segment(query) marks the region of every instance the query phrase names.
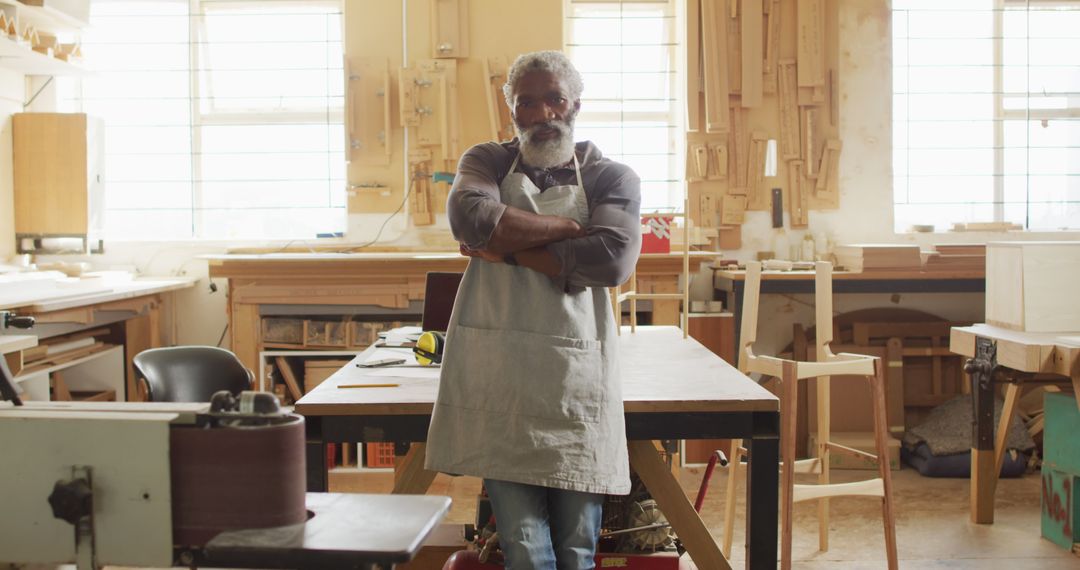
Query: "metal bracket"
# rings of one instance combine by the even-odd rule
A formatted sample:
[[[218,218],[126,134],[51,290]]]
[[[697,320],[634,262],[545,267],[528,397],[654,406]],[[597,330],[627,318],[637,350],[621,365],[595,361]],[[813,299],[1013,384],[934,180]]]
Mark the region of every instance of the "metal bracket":
[[[971,376],[973,413],[972,418],[972,430],[973,438],[972,445],[974,449],[994,451],[993,435],[994,427],[994,400],[993,385],[995,381],[1003,381],[1005,368],[997,364],[996,355],[996,342],[989,338],[975,337],[975,356],[964,364],[964,370]]]

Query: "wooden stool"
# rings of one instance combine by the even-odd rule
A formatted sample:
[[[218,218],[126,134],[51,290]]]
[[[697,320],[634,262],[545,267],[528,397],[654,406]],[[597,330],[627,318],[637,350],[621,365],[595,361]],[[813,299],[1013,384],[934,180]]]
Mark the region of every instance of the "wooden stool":
[[[781,568],[790,570],[792,562],[792,507],[795,502],[818,499],[819,549],[828,551],[829,496],[870,496],[881,497],[887,559],[890,570],[898,568],[895,529],[891,498],[891,476],[886,441],[889,434],[886,417],[885,384],[884,368],[880,359],[863,355],[843,353],[834,355],[828,345],[833,340],[831,263],[819,262],[815,266],[816,336],[817,362],[802,362],[753,354],[752,346],[756,339],[761,273],[760,262],[748,262],[746,270],[738,368],[745,373],[755,372],[779,379],[781,390],[781,477],[782,493]],[[874,432],[877,456],[830,441],[830,378],[833,374],[865,376],[870,383],[873,401]],[[798,380],[817,378],[817,458],[795,461]],[[829,457],[832,451],[877,462],[880,476],[870,480],[836,484],[830,482]],[[741,458],[747,454],[740,440],[732,440],[726,498],[726,511],[723,553],[730,556],[733,532],[736,481]],[[818,473],[818,484],[798,485],[793,482],[795,473]]]

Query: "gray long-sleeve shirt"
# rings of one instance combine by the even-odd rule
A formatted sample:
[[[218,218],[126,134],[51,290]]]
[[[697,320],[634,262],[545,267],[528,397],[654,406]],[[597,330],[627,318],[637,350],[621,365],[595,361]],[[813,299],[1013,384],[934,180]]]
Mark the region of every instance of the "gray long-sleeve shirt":
[[[550,243],[546,248],[561,262],[562,270],[556,280],[566,285],[581,287],[606,287],[622,284],[632,272],[640,250],[640,180],[630,167],[603,157],[599,149],[590,141],[575,143],[589,211],[586,237]],[[511,141],[482,143],[472,147],[462,155],[447,205],[447,214],[454,238],[473,250],[485,248],[506,207],[500,200],[499,186],[519,152],[519,144],[516,138]],[[518,169],[525,174],[542,190],[552,186],[577,183],[572,160],[566,165],[548,170],[530,168],[519,163]]]

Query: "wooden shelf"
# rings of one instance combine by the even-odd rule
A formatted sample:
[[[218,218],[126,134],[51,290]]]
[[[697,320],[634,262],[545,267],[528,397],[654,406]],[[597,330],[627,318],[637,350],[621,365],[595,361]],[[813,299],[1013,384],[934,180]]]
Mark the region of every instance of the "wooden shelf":
[[[16,14],[21,26],[29,24],[40,30],[51,33],[77,33],[89,26],[89,22],[60,10],[48,4],[41,6],[35,6],[24,4],[15,0],[0,0],[0,9],[9,15]]]
[[[28,75],[83,75],[89,73],[85,68],[32,50],[29,46],[17,42],[4,35],[0,35],[0,67],[22,72]]]

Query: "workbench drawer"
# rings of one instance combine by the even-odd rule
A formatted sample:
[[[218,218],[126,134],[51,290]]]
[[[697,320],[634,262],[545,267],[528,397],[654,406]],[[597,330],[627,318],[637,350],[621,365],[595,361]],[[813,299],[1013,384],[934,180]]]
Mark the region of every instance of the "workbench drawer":
[[[264,317],[262,321],[261,339],[263,344],[275,344],[302,345],[304,341],[304,323],[303,319],[291,318],[282,318]]]

